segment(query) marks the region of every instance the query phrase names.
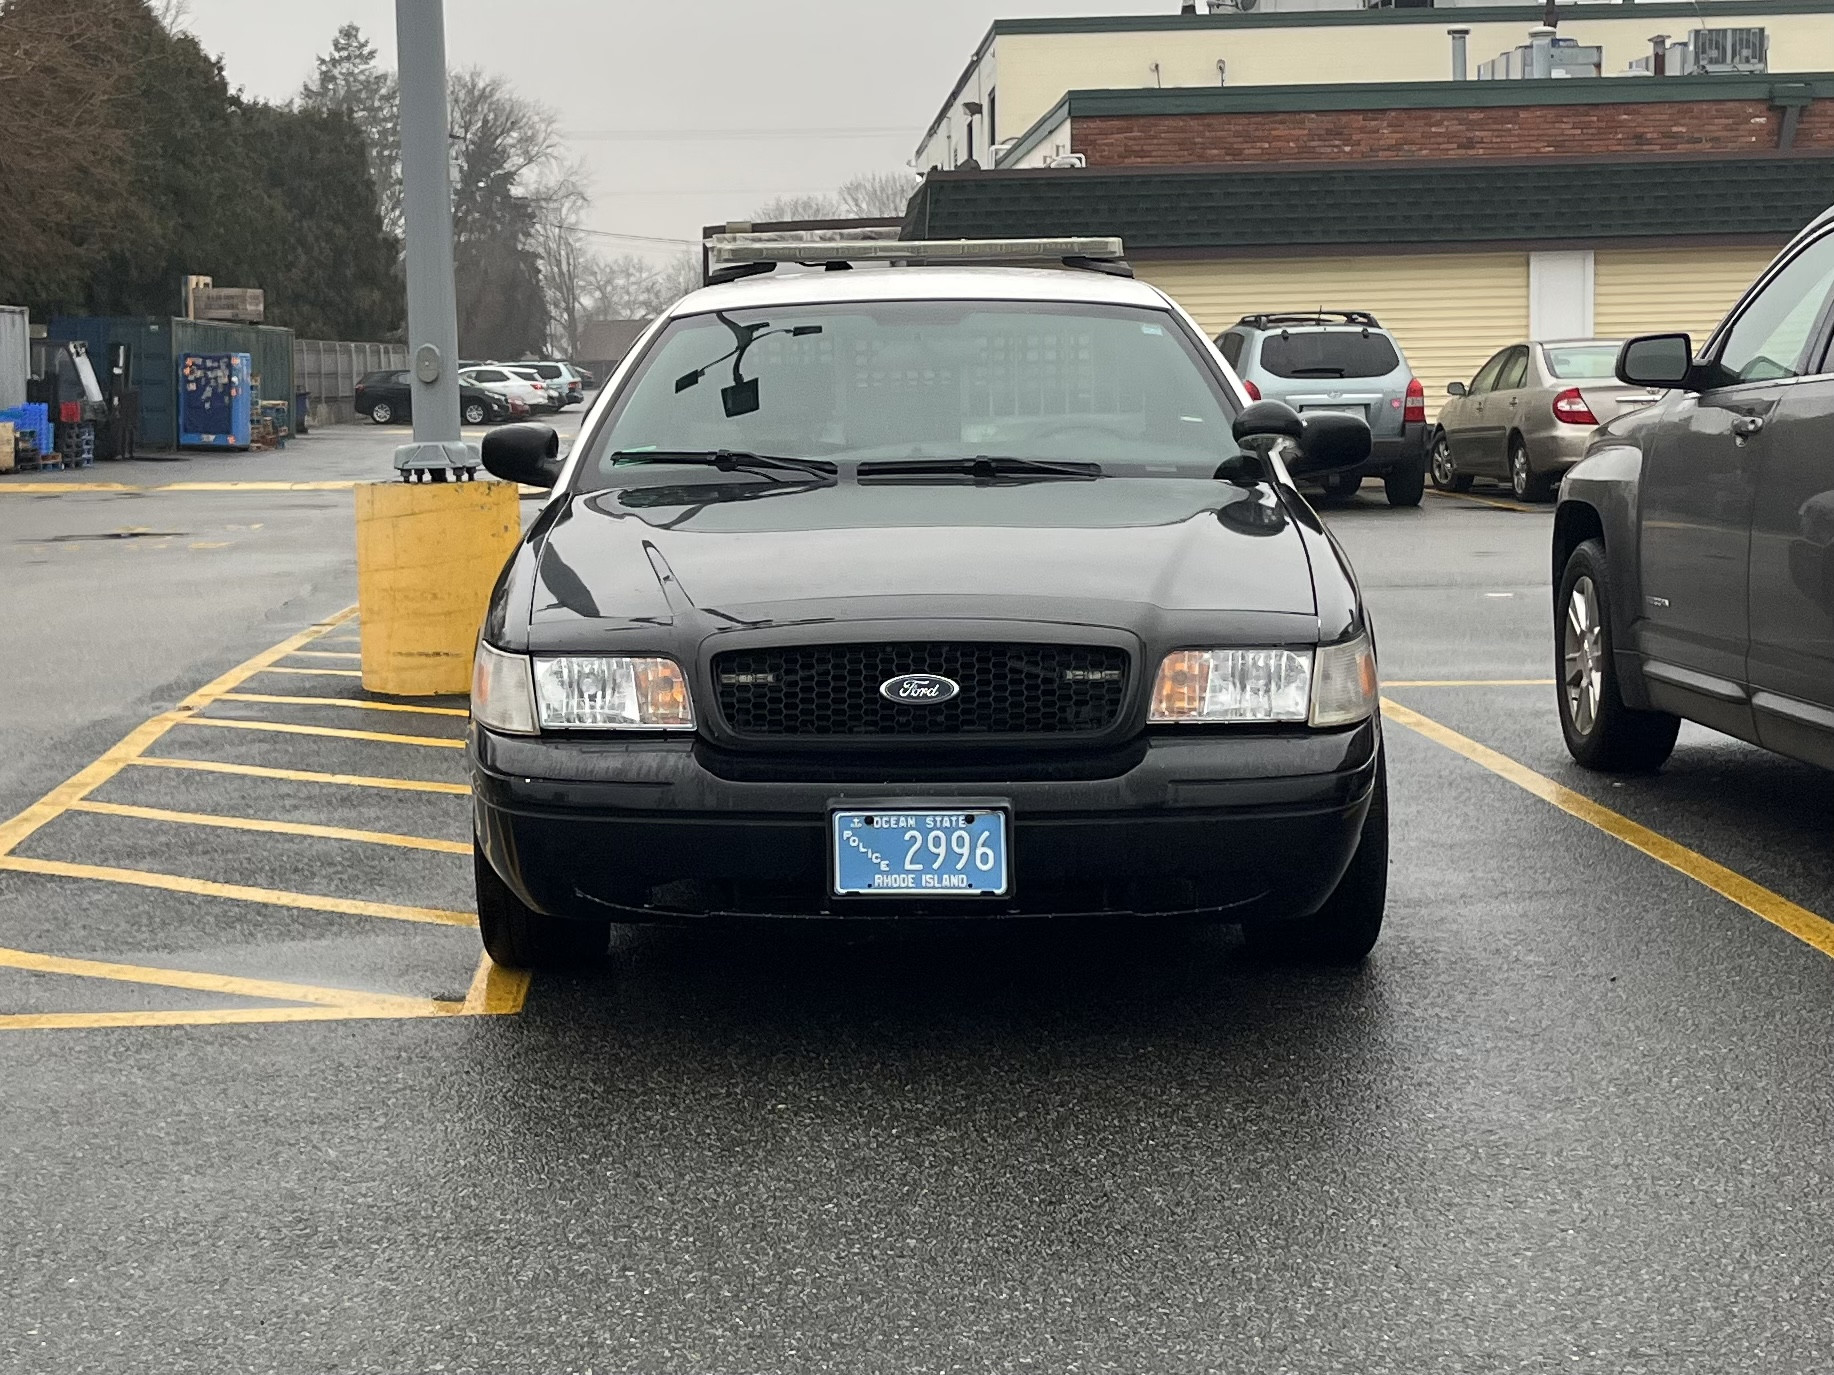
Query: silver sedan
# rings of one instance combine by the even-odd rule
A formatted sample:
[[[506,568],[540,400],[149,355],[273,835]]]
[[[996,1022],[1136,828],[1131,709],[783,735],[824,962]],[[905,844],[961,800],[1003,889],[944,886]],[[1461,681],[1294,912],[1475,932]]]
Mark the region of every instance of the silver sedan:
[[[1480,368],[1470,383],[1451,382],[1431,440],[1431,478],[1440,490],[1465,491],[1479,475],[1506,480],[1519,500],[1546,500],[1566,470],[1582,458],[1595,428],[1628,409],[1650,403],[1658,393],[1621,384],[1614,377],[1620,340],[1521,342],[1502,349]]]

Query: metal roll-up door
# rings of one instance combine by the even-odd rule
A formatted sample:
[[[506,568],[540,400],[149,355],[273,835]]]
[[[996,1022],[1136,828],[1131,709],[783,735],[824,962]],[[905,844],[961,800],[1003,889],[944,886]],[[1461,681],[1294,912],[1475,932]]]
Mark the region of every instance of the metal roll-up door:
[[[1435,413],[1449,381],[1466,380],[1499,348],[1528,337],[1528,258],[1522,251],[1459,254],[1413,254],[1135,262],[1137,274],[1172,295],[1213,337],[1247,314],[1268,311],[1300,311],[1320,308],[1369,310],[1395,337],[1425,389],[1429,416]]]
[[[1602,339],[1672,331],[1688,333],[1702,345],[1744,292],[1783,247],[1781,241],[1774,246],[1701,248],[1693,247],[1599,250],[1594,257],[1595,334]]]

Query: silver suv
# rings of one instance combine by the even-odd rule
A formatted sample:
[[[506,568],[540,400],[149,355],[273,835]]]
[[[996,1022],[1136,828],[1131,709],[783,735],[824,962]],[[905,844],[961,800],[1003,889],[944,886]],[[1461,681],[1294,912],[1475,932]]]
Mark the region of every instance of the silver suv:
[[[1374,439],[1369,462],[1324,484],[1326,495],[1342,501],[1354,495],[1366,475],[1381,476],[1391,506],[1418,506],[1423,496],[1428,460],[1424,387],[1412,372],[1397,341],[1367,311],[1322,311],[1307,313],[1248,315],[1215,339],[1216,344],[1252,399],[1281,400],[1301,412],[1342,412],[1368,421]]]

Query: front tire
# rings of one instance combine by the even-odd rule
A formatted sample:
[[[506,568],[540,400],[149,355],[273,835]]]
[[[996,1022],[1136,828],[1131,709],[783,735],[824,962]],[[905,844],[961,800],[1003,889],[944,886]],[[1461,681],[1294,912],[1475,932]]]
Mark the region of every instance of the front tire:
[[[395,416],[391,404],[384,401],[378,401],[371,407],[370,416],[374,424],[383,425],[390,424]]]
[[[1610,571],[1603,544],[1594,538],[1581,543],[1571,554],[1562,576],[1556,607],[1556,660],[1558,704],[1563,735],[1570,754],[1582,766],[1604,772],[1649,772],[1658,769],[1671,755],[1680,725],[1679,718],[1667,712],[1634,710],[1623,704],[1610,625]]]
[[[1426,482],[1425,465],[1417,462],[1391,471],[1383,477],[1387,502],[1392,507],[1418,507],[1422,501]]]
[[[1473,476],[1459,473],[1451,455],[1448,438],[1442,430],[1435,433],[1429,452],[1429,464],[1433,486],[1438,490],[1463,493],[1469,491],[1473,484]]]
[[[1535,473],[1531,465],[1525,441],[1518,435],[1511,440],[1509,456],[1511,490],[1519,501],[1540,503],[1546,501],[1551,493],[1551,487],[1546,475]]]
[[[480,849],[474,845],[474,866],[479,926],[484,948],[496,964],[513,969],[568,971],[586,967],[604,956],[609,933],[609,921],[570,921],[535,912],[523,904],[496,873]]]
[[[1308,917],[1245,926],[1244,939],[1252,952],[1266,958],[1344,967],[1358,964],[1369,954],[1379,937],[1385,913],[1389,847],[1385,752],[1379,763],[1373,791],[1356,850],[1342,879],[1318,912]]]

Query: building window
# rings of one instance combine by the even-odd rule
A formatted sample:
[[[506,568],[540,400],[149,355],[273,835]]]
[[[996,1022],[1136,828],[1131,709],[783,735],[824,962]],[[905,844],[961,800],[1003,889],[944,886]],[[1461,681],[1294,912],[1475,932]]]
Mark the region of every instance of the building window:
[[[987,140],[990,148],[998,143],[997,122],[997,90],[990,89],[987,96],[986,108],[987,128]]]
[[[971,116],[966,123],[966,160],[971,161],[975,159],[975,148],[974,123]]]

